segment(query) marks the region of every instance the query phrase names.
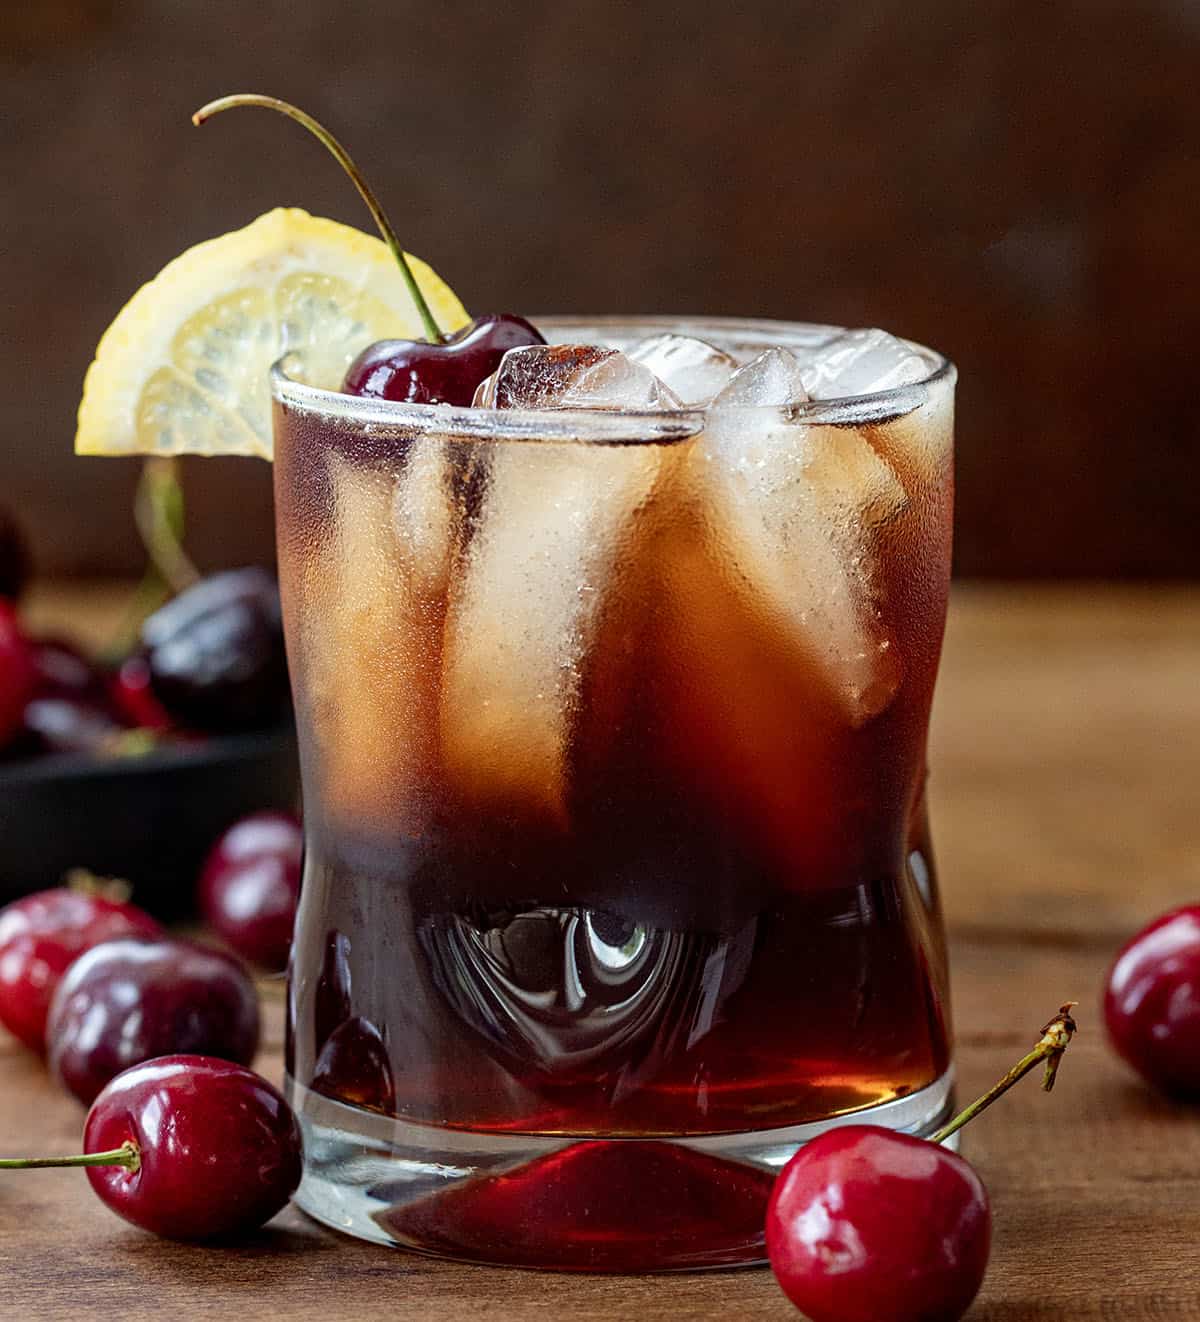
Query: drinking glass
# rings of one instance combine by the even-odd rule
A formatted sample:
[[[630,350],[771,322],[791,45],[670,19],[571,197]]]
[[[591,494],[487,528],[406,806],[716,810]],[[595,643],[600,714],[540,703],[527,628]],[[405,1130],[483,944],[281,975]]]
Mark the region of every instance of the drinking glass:
[[[487,1262],[623,1272],[713,1266],[762,1258],[764,1208],[775,1174],[798,1146],[832,1126],[860,1120],[927,1135],[950,1114],[952,1086],[945,951],[926,811],[926,735],[945,618],[951,546],[953,366],[915,344],[926,379],[870,394],[779,407],[734,401],[705,408],[499,409],[400,404],[314,389],[294,356],[273,371],[277,533],[287,641],[301,747],[307,854],[289,990],[287,1083],[307,1139],[300,1207],[344,1232],[442,1255]],[[770,347],[812,356],[838,332],[830,327],[745,320],[543,318],[548,341],[628,347],[664,332],[699,337],[744,363]]]

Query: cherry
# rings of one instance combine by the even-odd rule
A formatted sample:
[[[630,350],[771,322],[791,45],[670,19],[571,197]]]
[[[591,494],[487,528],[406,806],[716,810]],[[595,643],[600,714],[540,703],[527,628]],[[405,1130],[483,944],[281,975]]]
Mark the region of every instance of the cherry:
[[[14,519],[4,511],[0,509],[0,598],[15,600],[20,594],[28,578],[29,562],[24,540]]]
[[[262,1077],[234,1063],[197,1055],[170,1055],[133,1067],[113,1079],[93,1102],[85,1123],[82,1157],[0,1160],[0,1169],[84,1165],[95,1193],[114,1212],[139,1227],[168,1238],[189,1241],[231,1237],[257,1228],[280,1211],[296,1188],[302,1174],[302,1141],[297,1121],[283,1097]]]
[[[299,820],[285,813],[262,812],[238,821],[220,837],[205,862],[198,888],[200,910],[214,930],[242,957],[268,968],[282,969],[287,963],[300,887],[303,834]]]
[[[1044,1088],[1052,1088],[1060,1059],[1075,1030],[1069,1002],[1044,1029],[1040,1042],[1000,1082],[928,1140],[871,1125],[849,1125],[828,1131],[801,1148],[782,1169],[767,1210],[766,1241],[772,1268],[787,1297],[813,1322],[953,1322],[965,1313],[984,1279],[990,1246],[991,1218],[987,1189],[968,1162],[939,1145],[993,1102],[1029,1070],[1045,1060]]]
[[[143,653],[154,694],[168,712],[184,724],[202,730],[231,730],[269,727],[278,720],[287,702],[288,688],[278,588],[271,575],[257,567],[220,573],[198,581],[148,618],[142,626]]]
[[[511,314],[492,314],[475,319],[459,331],[437,343],[405,340],[382,340],[365,348],[348,368],[341,390],[352,395],[376,397],[400,402],[441,403],[465,407],[471,405],[476,387],[496,370],[505,353],[511,348],[546,343],[543,337],[527,320]]]
[[[788,1164],[774,1189],[767,1213],[767,1246],[773,1269],[789,1299],[814,1322],[913,1322],[961,1317],[982,1284],[988,1260],[991,1221],[988,1196],[980,1178],[963,1158],[926,1140],[865,1124],[831,1130],[805,1145]]]
[[[28,895],[0,910],[0,1023],[38,1054],[44,1053],[46,1020],[51,999],[62,975],[79,955],[97,944],[124,936],[156,937],[162,929],[148,914],[128,903],[63,887]]]
[[[1149,1082],[1166,1093],[1185,1098],[1200,1098],[1200,905],[1190,905],[1165,913],[1138,933],[1121,949],[1107,977],[1103,1013],[1110,1041],[1123,1058]]]
[[[46,1030],[50,1069],[69,1091],[88,1104],[109,1080],[127,1068],[162,1055],[186,1053],[212,1055],[246,1065],[253,1059],[259,1041],[259,1012],[254,986],[241,964],[233,956],[186,941],[163,937],[156,939],[125,938],[106,942],[84,953],[64,974],[51,1003]]]
[[[0,747],[8,742],[20,729],[25,705],[35,690],[36,676],[32,648],[20,629],[12,604],[0,599]]]
[[[492,314],[477,318],[453,335],[443,335],[414,277],[407,258],[381,205],[348,152],[323,125],[296,107],[276,98],[252,94],[239,94],[214,100],[195,113],[192,121],[199,125],[218,112],[240,106],[254,106],[278,111],[299,123],[322,143],[339,162],[363,198],[383,238],[395,258],[426,330],[426,340],[384,340],[366,347],[348,368],[342,387],[343,392],[395,401],[471,406],[476,387],[495,371],[507,349],[546,342],[530,322],[512,314]]]

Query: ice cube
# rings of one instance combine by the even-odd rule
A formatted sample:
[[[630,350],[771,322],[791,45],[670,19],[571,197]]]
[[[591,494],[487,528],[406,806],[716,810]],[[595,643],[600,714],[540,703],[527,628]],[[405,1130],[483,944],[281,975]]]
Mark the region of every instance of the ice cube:
[[[718,410],[711,413],[697,459],[717,555],[731,567],[761,617],[779,623],[828,679],[830,690],[851,726],[859,727],[889,704],[901,680],[901,662],[878,605],[874,530],[903,511],[907,497],[896,475],[860,433],[851,428],[790,423],[781,418],[765,422]]]
[[[478,386],[473,402],[476,407],[507,408],[582,408],[651,411],[681,407],[678,399],[647,367],[616,350],[590,345],[533,345],[508,350],[495,373]]]
[[[483,501],[449,611],[441,706],[441,753],[449,775],[469,797],[499,803],[561,823],[566,816],[567,760],[580,668],[613,578],[637,534],[638,513],[651,496],[662,461],[660,447],[649,445],[602,446],[583,443],[508,441],[489,447]],[[534,346],[508,351],[496,374],[481,386],[475,401],[492,407],[663,408],[679,403],[649,369],[614,351],[593,346]]]
[[[805,386],[812,397],[818,399],[840,398],[877,392],[921,381],[931,373],[928,363],[905,342],[879,329],[859,329],[844,333],[820,348],[804,363],[803,374]]]
[[[629,357],[648,368],[687,406],[706,406],[729,382],[738,365],[730,355],[700,339],[668,333],[642,341],[630,350]]]
[[[795,356],[785,349],[775,347],[764,351],[735,373],[713,401],[713,407],[738,406],[783,407],[791,404],[805,402],[809,397],[805,386],[801,365]]]

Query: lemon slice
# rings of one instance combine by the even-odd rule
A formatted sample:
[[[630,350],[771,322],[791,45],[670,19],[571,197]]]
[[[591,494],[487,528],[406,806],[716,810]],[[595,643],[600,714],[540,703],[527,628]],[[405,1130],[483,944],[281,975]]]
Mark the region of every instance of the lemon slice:
[[[178,454],[272,456],[269,366],[286,351],[303,352],[305,381],[336,390],[350,361],[367,345],[382,338],[421,338],[423,325],[395,260],[382,240],[299,209],[272,210],[244,228],[194,246],[175,259],[130,299],[104,334],[85,379],[74,449],[81,455]],[[426,264],[409,257],[415,277],[442,331],[454,331],[469,319],[458,298]]]

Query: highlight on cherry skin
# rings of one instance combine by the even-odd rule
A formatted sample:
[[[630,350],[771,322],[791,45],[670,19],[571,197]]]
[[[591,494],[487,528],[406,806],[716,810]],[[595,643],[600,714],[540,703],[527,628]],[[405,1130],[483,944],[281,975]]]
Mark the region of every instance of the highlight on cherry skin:
[[[213,100],[191,117],[198,127],[220,111],[240,107],[257,107],[273,110],[294,120],[318,139],[341,165],[369,209],[383,239],[395,258],[427,334],[422,340],[386,340],[367,346],[349,366],[342,385],[343,393],[411,403],[440,403],[463,407],[471,406],[476,387],[496,370],[503,355],[511,348],[546,343],[533,324],[515,314],[490,314],[476,318],[453,334],[443,333],[413,275],[406,256],[383,209],[352,157],[328,129],[299,108],[281,99],[257,94],[236,94]]]
[[[287,1102],[269,1082],[245,1067],[224,1060],[175,1054],[137,1065],[114,1078],[95,1099],[85,1121],[82,1154],[63,1158],[21,1158],[0,1160],[0,1171],[81,1165],[100,1200],[125,1220],[165,1238],[188,1241],[232,1238],[255,1230],[282,1209],[301,1180],[302,1142],[298,1124]]]
[[[51,1001],[63,973],[82,954],[98,944],[120,937],[156,937],[163,932],[158,922],[130,903],[97,893],[60,886],[25,896],[0,909],[0,1022],[25,1045],[39,1054],[45,1054],[46,1021]]]
[[[1200,905],[1187,905],[1163,914],[1131,938],[1118,954],[1107,976],[1103,1008],[1108,1037],[1119,1054],[1147,1081],[1165,1094],[1191,1100],[1200,1098]]]
[[[782,1169],[767,1208],[766,1238],[770,1264],[785,1295],[813,1322],[954,1322],[968,1310],[984,1279],[990,1251],[991,1213],[987,1189],[969,1162],[941,1145],[1038,1064],[1045,1062],[1044,1090],[1052,1089],[1060,1059],[1076,1029],[1068,1002],[1044,1028],[1040,1041],[996,1085],[927,1140],[868,1124],[851,1124],[830,1130],[802,1147]]]

